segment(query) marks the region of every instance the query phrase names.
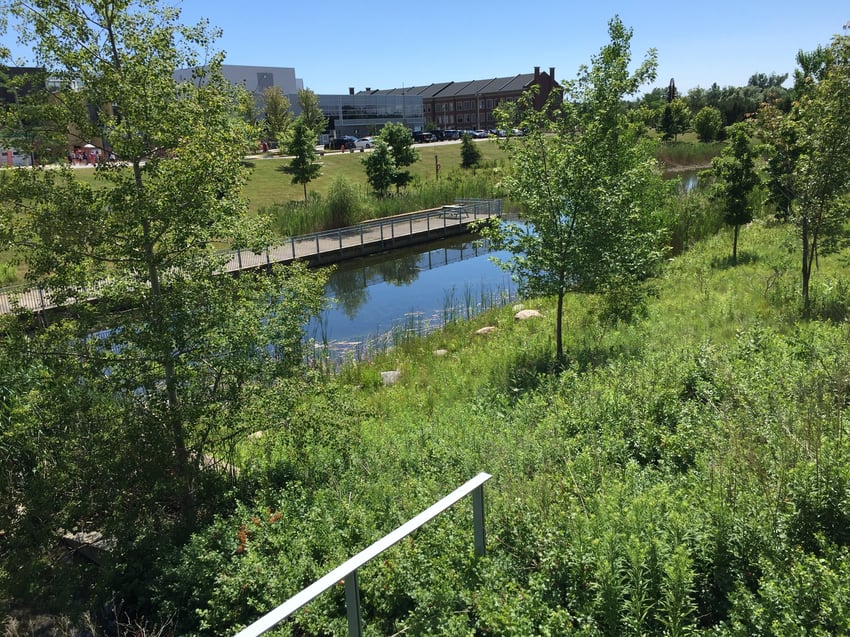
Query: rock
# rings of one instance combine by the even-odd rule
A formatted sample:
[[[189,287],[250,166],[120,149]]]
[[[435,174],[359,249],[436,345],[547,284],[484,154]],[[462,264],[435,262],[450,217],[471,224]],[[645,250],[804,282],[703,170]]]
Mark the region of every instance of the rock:
[[[389,371],[385,371],[381,372],[381,376],[383,384],[387,386],[395,384],[400,380],[401,374],[400,370],[393,370]]]
[[[89,532],[63,533],[60,539],[62,543],[74,553],[79,555],[95,564],[101,565],[106,561],[108,553],[112,551],[115,545],[114,539],[110,540],[103,537],[102,533],[95,531]]]
[[[497,327],[493,326],[486,326],[476,330],[475,334],[482,335],[484,335],[492,333],[496,331],[497,331]]]
[[[448,354],[448,350],[444,349],[438,349],[433,351],[434,356],[445,356]]]
[[[524,304],[520,303],[516,304],[512,308],[514,312],[518,312],[525,309],[525,308]]]
[[[517,312],[514,317],[517,320],[526,320],[532,318],[538,317],[542,317],[542,314],[538,310],[530,309],[524,309]]]
[[[258,430],[258,431],[252,433],[247,436],[249,437],[247,438],[256,440],[260,439],[264,436],[264,432],[262,430]]]

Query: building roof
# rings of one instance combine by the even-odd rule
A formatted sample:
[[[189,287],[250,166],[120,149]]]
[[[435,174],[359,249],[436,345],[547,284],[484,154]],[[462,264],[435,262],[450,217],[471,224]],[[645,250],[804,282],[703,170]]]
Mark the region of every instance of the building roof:
[[[444,98],[504,93],[509,92],[523,92],[533,83],[535,76],[532,72],[506,77],[457,82],[450,82],[436,83],[423,86],[417,86],[378,90],[371,89],[358,92],[364,94],[393,95],[416,95],[425,98]]]

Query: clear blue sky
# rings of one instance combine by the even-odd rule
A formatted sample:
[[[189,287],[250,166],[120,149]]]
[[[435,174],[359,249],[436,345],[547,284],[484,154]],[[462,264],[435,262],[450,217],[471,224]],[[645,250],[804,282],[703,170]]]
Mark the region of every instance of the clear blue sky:
[[[463,0],[441,3],[375,0],[371,2],[283,0],[186,0],[180,4],[186,24],[205,18],[225,31],[217,46],[227,52],[226,64],[293,67],[306,86],[318,93],[346,93],[349,88],[387,88],[507,76],[555,67],[557,80],[569,79],[607,42],[607,23],[616,13],[633,32],[632,55],[636,64],[650,47],[658,51],[658,76],[654,86],[666,86],[673,77],[681,93],[695,86],[743,86],[753,73],[793,73],[797,51],[827,44],[850,20],[849,0],[658,0],[654,2],[630,0],[543,1]]]

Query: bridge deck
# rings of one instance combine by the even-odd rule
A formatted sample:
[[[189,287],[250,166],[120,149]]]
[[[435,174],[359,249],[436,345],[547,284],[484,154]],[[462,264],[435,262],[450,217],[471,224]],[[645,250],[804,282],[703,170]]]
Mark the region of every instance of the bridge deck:
[[[278,263],[287,263],[297,260],[307,261],[312,265],[326,265],[343,260],[467,232],[469,224],[476,220],[501,216],[501,200],[463,200],[454,205],[375,220],[344,228],[289,238],[258,254],[248,250],[227,251],[224,271],[230,273],[261,268]],[[20,308],[36,312],[57,308],[48,290],[19,286],[14,288],[0,289],[0,314],[10,313]],[[96,299],[96,293],[91,292],[83,295],[87,300]]]

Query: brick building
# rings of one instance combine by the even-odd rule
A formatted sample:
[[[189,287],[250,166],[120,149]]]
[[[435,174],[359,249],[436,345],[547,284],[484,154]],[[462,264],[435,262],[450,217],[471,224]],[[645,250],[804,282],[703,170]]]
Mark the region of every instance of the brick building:
[[[414,96],[422,99],[425,123],[439,129],[477,129],[489,130],[497,127],[493,110],[502,103],[516,100],[534,84],[540,87],[534,103],[536,108],[541,108],[552,90],[557,87],[554,67],[550,67],[548,73],[535,66],[534,72],[507,77],[459,82],[448,82],[419,86],[382,90],[365,89],[357,94]]]

